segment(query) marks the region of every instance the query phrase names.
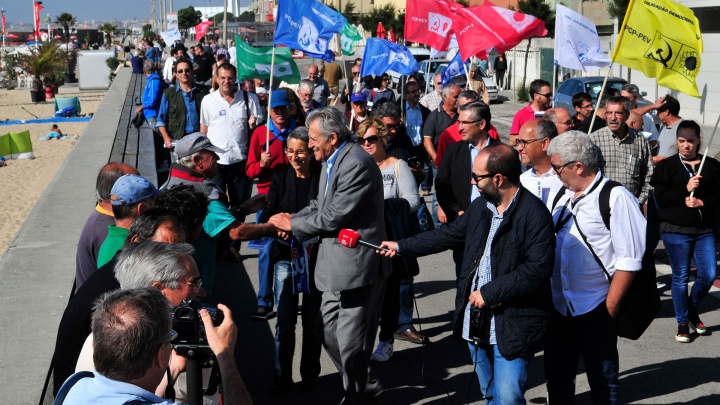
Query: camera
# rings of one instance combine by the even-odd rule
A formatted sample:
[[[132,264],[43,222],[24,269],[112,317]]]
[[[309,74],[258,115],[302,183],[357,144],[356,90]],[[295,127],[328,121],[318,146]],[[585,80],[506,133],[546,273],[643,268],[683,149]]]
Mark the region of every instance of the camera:
[[[488,342],[490,324],[489,315],[485,309],[478,308],[474,306],[470,306],[469,323],[469,336],[475,345]]]
[[[216,308],[203,306],[199,300],[193,299],[184,301],[176,307],[172,308],[173,329],[177,332],[177,336],[173,341],[173,347],[184,346],[208,347],[206,331],[205,326],[200,315],[200,310],[205,309],[209,312],[214,326],[218,326],[224,321],[224,315],[222,311]]]

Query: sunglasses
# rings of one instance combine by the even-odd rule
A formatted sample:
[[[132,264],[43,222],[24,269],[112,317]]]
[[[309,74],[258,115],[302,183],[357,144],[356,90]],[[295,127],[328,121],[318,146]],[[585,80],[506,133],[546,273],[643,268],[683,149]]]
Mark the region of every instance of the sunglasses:
[[[363,138],[360,139],[359,142],[361,145],[365,145],[367,143],[373,145],[377,143],[379,139],[379,136],[376,135],[373,135]]]
[[[392,131],[392,130],[400,128],[403,125],[400,123],[396,124],[385,124],[386,128],[388,131]]]
[[[187,73],[191,73],[193,71],[190,69],[177,69],[176,73],[177,72],[179,74]]]
[[[353,77],[354,76],[357,76],[361,73],[357,72],[352,72]]]

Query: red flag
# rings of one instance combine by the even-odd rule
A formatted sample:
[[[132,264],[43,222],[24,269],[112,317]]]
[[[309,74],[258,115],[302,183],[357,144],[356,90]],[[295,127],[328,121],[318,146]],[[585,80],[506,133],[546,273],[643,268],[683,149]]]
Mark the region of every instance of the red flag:
[[[476,54],[482,58],[486,58],[485,54],[492,48],[496,48],[498,53],[502,53],[514,47],[525,38],[538,37],[548,35],[543,21],[535,17],[492,5],[486,2],[484,6],[458,8],[453,16],[453,30],[456,35],[462,58],[466,60]]]
[[[5,36],[6,34],[6,19],[3,10],[2,15],[2,35]]]
[[[456,8],[447,1],[443,0],[409,0],[406,5],[405,30],[404,29],[405,40],[409,42],[417,42],[428,45],[436,49],[443,51],[448,50],[453,32],[452,28],[453,22],[451,9]]]
[[[196,38],[195,40],[198,41],[203,37],[205,36],[209,26],[213,25],[213,21],[204,21],[206,22],[202,22],[195,26]]]
[[[45,8],[41,4],[37,2],[33,2],[34,7],[34,11],[35,29],[34,34],[35,38],[39,38],[40,16],[40,11]]]

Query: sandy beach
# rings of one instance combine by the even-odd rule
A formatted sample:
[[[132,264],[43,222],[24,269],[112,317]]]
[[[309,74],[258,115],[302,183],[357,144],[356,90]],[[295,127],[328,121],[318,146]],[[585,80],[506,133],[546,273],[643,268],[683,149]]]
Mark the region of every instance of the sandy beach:
[[[52,140],[44,141],[38,140],[50,132],[52,123],[7,125],[0,126],[0,134],[30,130],[35,159],[9,160],[7,167],[0,167],[0,251],[0,256],[2,256],[40,196],[52,179],[88,123],[80,123],[59,123],[59,128],[67,138],[63,140]],[[54,115],[54,100],[36,104],[30,102],[30,95],[28,89],[17,89],[11,90],[1,89],[0,94],[0,121],[11,120],[25,120],[34,119],[31,113],[40,118],[48,118]],[[78,96],[81,101],[82,114],[94,113],[104,97],[105,91],[80,91],[75,87],[72,92],[64,91],[59,97],[71,97]]]

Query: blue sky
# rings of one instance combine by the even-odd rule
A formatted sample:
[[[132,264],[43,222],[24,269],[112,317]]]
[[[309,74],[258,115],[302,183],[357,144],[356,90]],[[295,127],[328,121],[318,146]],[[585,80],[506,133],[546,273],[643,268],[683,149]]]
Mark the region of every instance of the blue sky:
[[[58,15],[66,11],[77,17],[78,21],[105,20],[117,19],[121,20],[137,18],[142,19],[148,19],[150,15],[150,0],[43,0],[42,19],[49,13],[53,20]],[[33,15],[32,0],[0,0],[0,6],[4,8],[8,22],[19,22],[32,23]],[[224,0],[173,0],[175,11],[190,5],[220,7],[224,4]],[[249,6],[250,0],[240,0],[240,6]],[[159,17],[160,0],[155,0],[157,10],[155,14]],[[169,0],[167,2],[169,11]]]

